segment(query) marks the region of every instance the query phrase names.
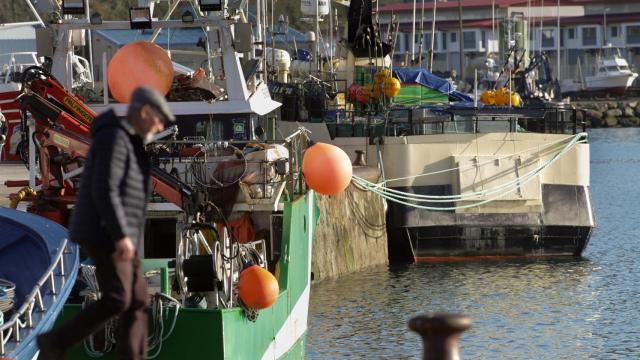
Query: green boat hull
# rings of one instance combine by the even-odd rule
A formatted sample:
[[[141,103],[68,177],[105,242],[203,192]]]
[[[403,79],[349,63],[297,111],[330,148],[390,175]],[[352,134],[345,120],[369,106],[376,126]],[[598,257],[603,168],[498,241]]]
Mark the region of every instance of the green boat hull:
[[[245,317],[243,310],[237,307],[219,310],[180,308],[174,330],[168,338],[164,341],[156,359],[295,359],[304,358],[304,348],[309,302],[312,241],[318,216],[318,212],[314,202],[314,196],[311,192],[294,201],[285,203],[283,214],[283,228],[278,278],[280,291],[277,301],[269,308],[261,310],[256,321],[252,322]],[[81,310],[80,305],[66,305],[58,322],[63,322]],[[68,354],[67,359],[92,359],[80,344]],[[171,325],[174,310],[167,310],[170,312],[164,322],[165,334]],[[107,353],[101,359],[117,359],[116,353]],[[149,354],[153,354],[159,349],[150,349]]]

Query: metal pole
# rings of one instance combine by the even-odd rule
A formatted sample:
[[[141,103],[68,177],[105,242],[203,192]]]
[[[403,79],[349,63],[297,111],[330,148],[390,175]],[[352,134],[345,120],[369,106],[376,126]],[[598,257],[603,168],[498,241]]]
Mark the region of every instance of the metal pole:
[[[463,41],[463,30],[462,7],[462,0],[458,0],[458,6],[459,28],[459,41],[460,63],[460,79],[462,82],[465,78],[464,56]]]
[[[556,37],[557,47],[557,81],[559,86],[560,81],[560,77],[561,73],[560,69],[561,63],[561,53],[560,49],[561,39],[560,16],[560,0],[557,0],[557,33]]]
[[[543,27],[544,9],[544,0],[541,0],[541,7],[540,26],[540,32],[539,41],[540,39],[539,46],[539,52],[541,55],[542,51],[542,45]]]
[[[421,17],[420,24],[421,22],[420,33],[420,38],[419,57],[419,67],[422,68],[422,57],[424,45],[424,12],[425,0],[422,0]]]
[[[603,46],[606,46],[607,42],[607,14],[608,8],[605,8],[604,11],[604,24],[603,35],[603,39],[604,41]]]
[[[432,20],[431,41],[431,46],[429,64],[429,72],[433,72],[433,60],[435,48],[435,42],[436,16],[437,0],[433,0],[433,11]]]
[[[416,0],[413,0],[413,20],[412,27],[411,48],[411,61],[413,65],[413,63],[415,59],[415,33],[416,29],[415,25],[416,21]]]
[[[492,0],[492,40],[496,41],[495,40],[495,0]],[[488,46],[488,41],[487,44]]]
[[[320,36],[319,15],[319,4],[320,0],[315,0],[316,18],[316,50],[317,74],[319,75],[321,71],[320,47]]]

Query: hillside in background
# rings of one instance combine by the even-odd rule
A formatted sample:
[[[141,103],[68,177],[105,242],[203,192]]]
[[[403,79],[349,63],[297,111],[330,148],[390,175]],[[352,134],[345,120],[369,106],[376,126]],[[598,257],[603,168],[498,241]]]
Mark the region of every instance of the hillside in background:
[[[5,23],[14,22],[31,21],[36,20],[35,16],[31,12],[26,4],[24,0],[2,0],[0,3],[0,24]]]
[[[128,19],[128,8],[137,4],[136,0],[94,0],[90,2],[91,6],[91,12],[99,12],[104,20],[124,19]],[[35,16],[30,11],[24,0],[0,0],[0,24],[13,22],[32,21],[36,20]],[[277,0],[275,4],[274,13],[276,20],[280,14],[289,17],[290,26],[303,30],[310,29],[309,25],[301,20],[302,16],[300,9],[300,0]],[[163,14],[167,6],[167,2],[163,2],[158,5],[157,14]],[[177,10],[174,18],[178,19],[182,12]],[[256,3],[251,0],[253,6]]]

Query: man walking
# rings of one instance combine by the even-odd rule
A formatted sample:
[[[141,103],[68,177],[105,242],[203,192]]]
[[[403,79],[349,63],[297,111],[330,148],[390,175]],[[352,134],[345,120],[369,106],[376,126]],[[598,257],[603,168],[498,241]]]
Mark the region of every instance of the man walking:
[[[175,121],[163,96],[147,86],[136,89],[132,95],[126,119],[118,119],[112,109],[103,113],[92,122],[90,134],[92,142],[82,176],[80,189],[70,225],[70,239],[81,245],[94,262],[101,295],[99,300],[91,304],[75,317],[56,329],[38,337],[41,360],[61,360],[67,350],[97,330],[113,317],[119,315],[119,332],[117,342],[120,359],[146,359],[147,309],[148,300],[147,285],[140,268],[141,262],[136,253],[136,242],[142,241],[146,209],[150,191],[150,163],[143,146],[156,133],[164,129],[164,123]]]

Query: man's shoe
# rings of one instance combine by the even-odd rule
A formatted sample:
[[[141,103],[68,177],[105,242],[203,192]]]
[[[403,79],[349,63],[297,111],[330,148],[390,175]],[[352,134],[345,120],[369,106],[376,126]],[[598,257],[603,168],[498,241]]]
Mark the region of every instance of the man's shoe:
[[[38,336],[37,339],[37,344],[40,351],[38,359],[41,360],[64,360],[63,356],[64,352],[63,350],[56,346],[50,335],[45,333]]]

